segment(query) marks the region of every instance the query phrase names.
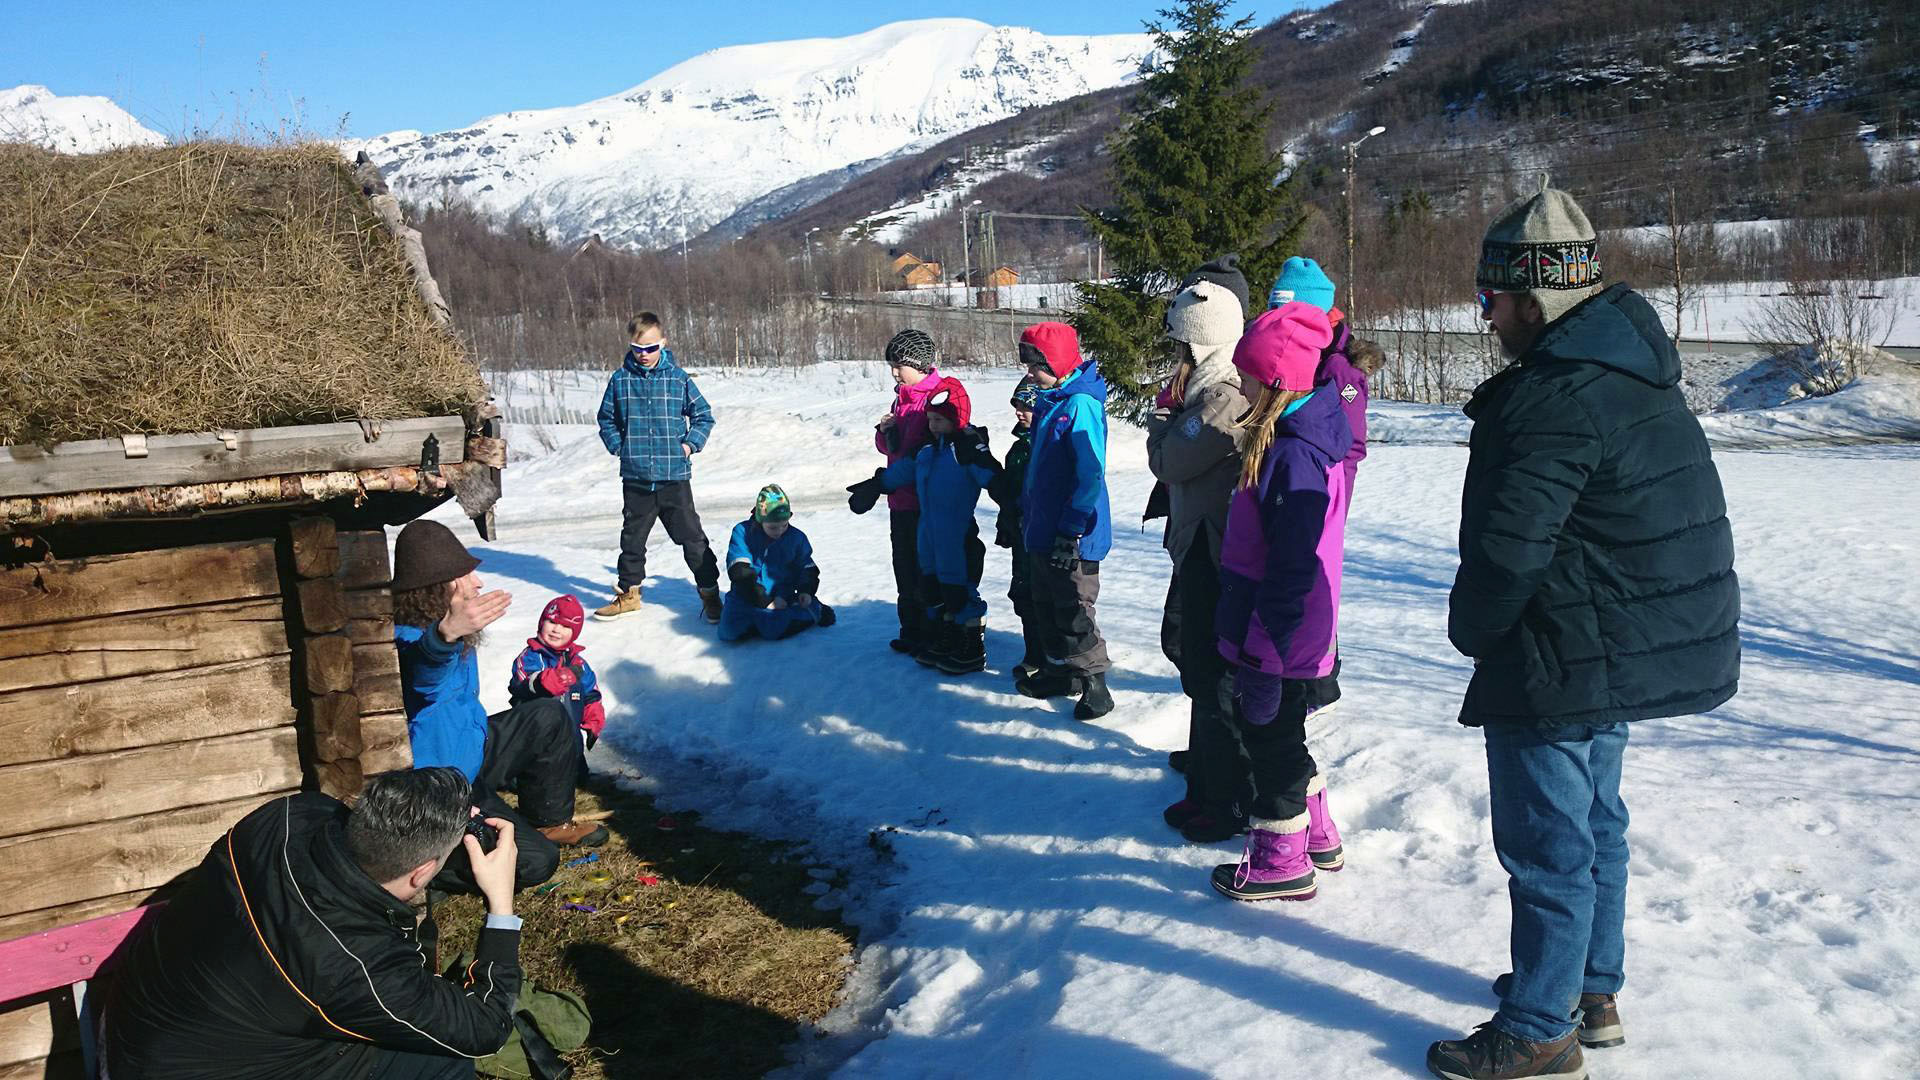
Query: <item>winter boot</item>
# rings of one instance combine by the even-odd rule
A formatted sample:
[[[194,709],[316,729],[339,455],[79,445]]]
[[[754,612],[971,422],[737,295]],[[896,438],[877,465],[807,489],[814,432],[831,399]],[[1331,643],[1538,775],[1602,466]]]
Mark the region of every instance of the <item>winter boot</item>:
[[[946,674],[957,675],[979,672],[985,668],[986,654],[984,640],[984,624],[964,625],[954,624],[949,635],[950,646],[948,652],[937,663],[938,668]]]
[[[1527,1042],[1502,1030],[1490,1022],[1480,1026],[1464,1039],[1436,1042],[1430,1046],[1427,1056],[1428,1069],[1443,1080],[1583,1080],[1588,1077],[1580,1046],[1571,1032],[1557,1041],[1542,1043]]]
[[[569,821],[556,825],[541,827],[537,830],[548,840],[561,847],[580,846],[592,847],[601,845],[608,839],[609,833],[606,827],[597,823]]]
[[[1619,1014],[1615,994],[1582,993],[1569,1016],[1578,1023],[1575,1034],[1584,1047],[1590,1049],[1609,1048],[1625,1044],[1624,1028]],[[1510,987],[1512,976],[1510,972],[1498,976],[1492,984],[1495,997],[1504,999]]]
[[[1067,672],[1047,665],[1031,675],[1024,678],[1016,674],[1015,689],[1024,696],[1040,699],[1068,696],[1074,693],[1077,688],[1077,680]]]
[[[1317,773],[1309,782],[1307,789],[1307,804],[1310,820],[1307,843],[1307,851],[1316,870],[1338,872],[1345,864],[1340,834],[1330,814],[1323,775]]]
[[[834,625],[837,620],[837,615],[831,607],[821,602],[819,606],[819,613],[817,619],[817,625],[821,627],[829,627]]]
[[[1022,632],[1024,647],[1023,657],[1015,669],[1015,677],[1031,677],[1038,674],[1045,666],[1045,652],[1040,643],[1038,632],[1034,628],[1030,619],[1022,619]]]
[[[1181,830],[1183,836],[1188,842],[1200,844],[1212,844],[1229,840],[1246,832],[1248,827],[1248,820],[1233,804],[1210,804],[1202,807],[1200,811],[1192,816]]]
[[[643,606],[641,586],[636,585],[619,590],[615,598],[608,604],[595,610],[593,617],[599,621],[611,621],[628,617],[639,613]]]
[[[1163,809],[1163,818],[1175,831],[1183,831],[1189,821],[1204,812],[1204,805],[1189,798],[1185,798]]]
[[[1169,768],[1176,773],[1185,774],[1188,767],[1191,751],[1186,749],[1169,751],[1167,762]]]
[[[913,654],[916,661],[924,666],[938,667],[947,662],[955,643],[955,632],[960,628],[943,617],[929,619],[926,629],[927,636],[920,649]]]
[[[1310,816],[1304,813],[1285,819],[1252,819],[1242,859],[1238,864],[1221,864],[1213,870],[1211,882],[1215,889],[1229,898],[1244,901],[1287,900],[1309,900],[1316,894],[1313,865],[1305,850]]]
[[[718,624],[722,618],[723,604],[720,589],[715,588],[702,588],[698,590],[701,602],[701,609],[702,617],[710,624]]]
[[[1074,711],[1075,718],[1084,721],[1091,721],[1104,716],[1113,710],[1114,703],[1106,684],[1104,673],[1097,673],[1083,677],[1080,681],[1081,696]]]

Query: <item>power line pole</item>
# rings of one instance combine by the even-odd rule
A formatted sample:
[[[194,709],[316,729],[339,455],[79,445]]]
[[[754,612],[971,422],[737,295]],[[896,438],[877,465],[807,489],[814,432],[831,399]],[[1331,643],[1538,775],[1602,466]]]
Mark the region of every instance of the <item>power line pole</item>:
[[[1355,183],[1357,168],[1357,152],[1360,145],[1368,139],[1385,131],[1384,127],[1377,125],[1360,138],[1347,144],[1346,193],[1347,243],[1347,313],[1350,326],[1358,326],[1358,307],[1355,268]]]

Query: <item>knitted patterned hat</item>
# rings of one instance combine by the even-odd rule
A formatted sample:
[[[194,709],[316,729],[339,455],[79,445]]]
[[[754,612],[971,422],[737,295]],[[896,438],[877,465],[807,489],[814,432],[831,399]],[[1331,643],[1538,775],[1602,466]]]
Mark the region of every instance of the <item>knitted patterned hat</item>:
[[[1296,256],[1286,261],[1280,274],[1274,282],[1268,298],[1268,309],[1274,309],[1296,301],[1309,303],[1325,311],[1331,311],[1335,301],[1335,285],[1315,260]]]
[[[1602,269],[1596,253],[1596,232],[1583,211],[1568,193],[1547,187],[1543,177],[1541,191],[1511,205],[1497,217],[1486,232],[1475,283],[1484,290],[1531,293],[1550,323],[1602,288]]]
[[[761,522],[783,522],[789,520],[792,515],[791,503],[783,489],[778,484],[768,484],[761,489],[756,498],[753,513],[754,520]]]
[[[930,414],[944,415],[957,431],[969,426],[971,421],[970,398],[961,382],[949,376],[942,379],[936,386],[933,393],[927,398],[926,411]]]
[[[926,333],[918,329],[909,328],[900,331],[891,338],[885,349],[885,360],[889,366],[907,366],[923,372],[929,372],[936,366],[938,350],[934,340]]]
[[[1186,276],[1172,301],[1165,317],[1165,328],[1169,338],[1197,346],[1230,346],[1238,339],[1246,323],[1247,284],[1237,265],[1239,256],[1228,254],[1211,262]]]
[[[550,600],[543,610],[540,619],[541,623],[553,623],[569,628],[577,635],[583,625],[584,615],[582,606],[578,598],[571,594],[563,594]]]
[[[1023,376],[1016,385],[1009,402],[1017,407],[1033,411],[1037,406],[1039,387],[1030,377]]]
[[[1180,283],[1180,290],[1185,290],[1202,281],[1210,282],[1221,287],[1234,294],[1243,313],[1249,303],[1249,289],[1243,273],[1239,267],[1239,255],[1230,253],[1218,257],[1188,274]]]

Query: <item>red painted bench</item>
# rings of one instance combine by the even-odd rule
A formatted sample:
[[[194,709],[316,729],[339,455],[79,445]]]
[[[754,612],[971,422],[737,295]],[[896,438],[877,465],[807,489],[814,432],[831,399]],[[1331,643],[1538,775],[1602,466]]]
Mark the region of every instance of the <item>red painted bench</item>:
[[[97,1075],[97,1049],[94,1043],[94,1014],[87,993],[88,984],[117,957],[131,937],[157,914],[162,905],[156,904],[0,942],[0,1013],[30,1003],[26,1000],[62,988],[72,988],[84,1070],[87,1077]]]

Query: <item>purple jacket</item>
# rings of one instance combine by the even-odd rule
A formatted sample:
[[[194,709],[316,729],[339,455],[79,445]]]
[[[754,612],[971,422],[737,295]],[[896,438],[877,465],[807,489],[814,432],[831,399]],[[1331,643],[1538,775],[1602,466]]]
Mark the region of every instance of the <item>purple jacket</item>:
[[[1349,496],[1352,491],[1359,462],[1367,455],[1367,433],[1366,410],[1370,392],[1367,376],[1351,363],[1349,349],[1352,335],[1346,319],[1334,324],[1334,337],[1315,376],[1316,386],[1331,386],[1340,397],[1345,415],[1352,433],[1352,442],[1343,462]]]
[[[1238,487],[1233,494],[1222,548],[1221,593],[1214,623],[1221,655],[1234,664],[1296,680],[1328,676],[1334,663],[1348,489],[1345,461],[1354,439],[1338,392],[1323,386],[1277,422],[1256,488]]]

